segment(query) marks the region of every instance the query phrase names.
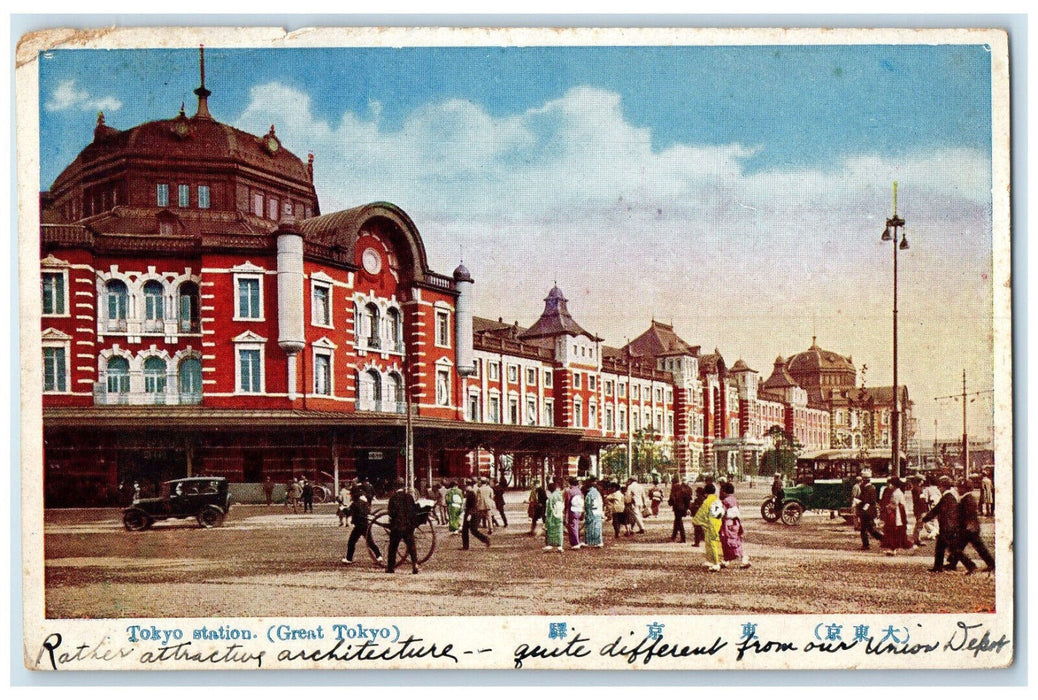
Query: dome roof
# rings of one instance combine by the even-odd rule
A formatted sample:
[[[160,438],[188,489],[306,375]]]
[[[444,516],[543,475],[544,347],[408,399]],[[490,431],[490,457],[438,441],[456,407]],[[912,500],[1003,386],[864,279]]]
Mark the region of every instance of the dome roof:
[[[843,356],[838,353],[820,348],[815,343],[808,350],[791,356],[786,363],[787,369],[792,373],[826,371],[844,371],[855,373],[856,371],[850,356]]]
[[[273,127],[265,136],[257,136],[203,116],[188,117],[182,112],[174,118],[143,123],[126,130],[120,130],[104,125],[101,117],[94,139],[55,180],[52,191],[59,191],[84,171],[99,163],[125,159],[166,161],[175,166],[177,162],[214,165],[225,163],[240,163],[294,182],[303,187],[313,189],[310,167],[280,144]]]
[[[461,264],[453,271],[453,277],[455,281],[464,281],[471,282],[473,281],[470,273],[466,267],[462,264]]]

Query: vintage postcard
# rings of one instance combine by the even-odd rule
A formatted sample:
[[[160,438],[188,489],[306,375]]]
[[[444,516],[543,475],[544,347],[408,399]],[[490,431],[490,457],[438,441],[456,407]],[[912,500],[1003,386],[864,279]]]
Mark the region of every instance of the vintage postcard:
[[[49,31],[22,37],[17,54],[24,664],[32,670],[427,669],[992,669],[1012,665],[1015,651],[1009,172],[1009,54],[1004,30],[310,29],[159,28]]]

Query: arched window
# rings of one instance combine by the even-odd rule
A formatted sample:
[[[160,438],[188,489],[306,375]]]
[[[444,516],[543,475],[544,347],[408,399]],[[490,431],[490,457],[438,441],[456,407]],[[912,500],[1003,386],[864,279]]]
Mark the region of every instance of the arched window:
[[[401,316],[398,310],[394,308],[390,308],[387,312],[387,316],[386,323],[389,336],[390,350],[397,352],[403,352],[403,346]]]
[[[125,403],[130,390],[129,373],[129,363],[125,358],[119,357],[115,357],[108,360],[106,373],[107,381],[107,391],[110,396],[114,396],[116,402]]]
[[[107,325],[109,331],[125,331],[128,312],[128,290],[126,284],[120,280],[112,280],[106,283]]]
[[[152,280],[145,283],[143,288],[145,312],[145,331],[163,331],[164,311],[163,286],[158,281]]]
[[[148,357],[143,364],[145,387],[145,393],[151,398],[158,402],[164,401],[166,389],[166,363],[162,358],[156,357]]]
[[[200,315],[199,290],[198,285],[193,282],[185,282],[178,289],[178,317],[179,329],[181,333],[200,333]]]
[[[370,369],[360,374],[361,388],[361,401],[360,410],[378,411],[382,410],[381,404],[382,394],[381,376],[376,370]]]
[[[178,374],[179,383],[180,403],[185,404],[195,404],[201,402],[202,390],[201,362],[196,358],[186,358],[180,364]]]
[[[366,307],[366,313],[369,335],[367,342],[369,348],[377,349],[381,347],[380,338],[380,313],[378,307],[374,304],[368,304]]]
[[[403,380],[401,376],[394,372],[389,375],[389,384],[390,400],[394,405],[392,411],[399,413],[405,413],[406,409]]]

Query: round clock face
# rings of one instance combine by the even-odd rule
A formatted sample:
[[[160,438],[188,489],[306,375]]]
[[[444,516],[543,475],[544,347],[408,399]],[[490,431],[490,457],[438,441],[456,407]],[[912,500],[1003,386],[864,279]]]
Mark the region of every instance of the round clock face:
[[[373,248],[367,248],[362,255],[362,263],[365,270],[370,274],[374,275],[380,272],[382,265],[382,259],[379,253]]]

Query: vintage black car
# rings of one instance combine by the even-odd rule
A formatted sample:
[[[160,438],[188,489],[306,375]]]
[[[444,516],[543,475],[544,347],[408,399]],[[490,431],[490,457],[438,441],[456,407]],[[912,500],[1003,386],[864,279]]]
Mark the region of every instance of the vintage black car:
[[[227,480],[223,477],[191,477],[164,482],[158,497],[136,499],[123,513],[123,526],[130,531],[139,531],[149,529],[155,521],[173,518],[195,518],[202,528],[211,528],[221,525],[230,507],[230,499]]]

